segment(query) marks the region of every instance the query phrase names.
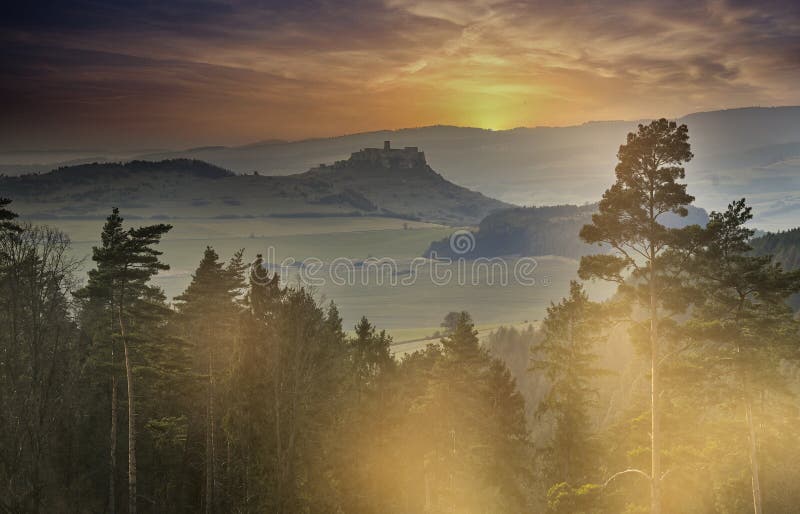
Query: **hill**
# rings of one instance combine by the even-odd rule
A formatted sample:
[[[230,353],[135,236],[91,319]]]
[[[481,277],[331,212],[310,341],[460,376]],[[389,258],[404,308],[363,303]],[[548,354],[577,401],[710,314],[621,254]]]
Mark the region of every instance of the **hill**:
[[[751,240],[753,251],[756,255],[773,255],[776,261],[782,264],[785,269],[793,270],[800,268],[800,227],[775,233],[767,233]]]
[[[754,238],[750,241],[753,251],[756,255],[773,255],[777,261],[787,270],[795,270],[800,268],[800,227],[775,233],[767,233]],[[790,303],[795,310],[800,310],[800,295],[795,295],[790,299]]]
[[[597,247],[586,244],[580,240],[579,233],[582,226],[591,222],[591,216],[597,209],[597,203],[582,206],[568,205],[515,208],[499,211],[491,214],[481,221],[478,229],[472,232],[474,242],[470,251],[462,253],[452,250],[449,237],[432,243],[424,255],[430,257],[434,253],[440,257],[459,257],[470,258],[508,256],[512,255],[533,256],[554,255],[577,259],[584,255],[598,252]],[[708,218],[706,211],[689,205],[689,214],[685,219],[671,214],[663,221],[668,226],[682,226],[690,224],[706,225]]]
[[[214,146],[175,151],[149,152],[133,157],[153,161],[182,158],[202,160],[237,173],[272,175],[288,175],[346,158],[353,149],[380,145],[383,140],[391,140],[398,146],[420,145],[427,151],[430,165],[446,179],[506,202],[519,205],[583,204],[596,201],[612,181],[617,149],[628,131],[635,129],[637,121],[597,121],[569,127],[540,127],[493,131],[474,128],[438,126],[374,132],[290,142],[268,141],[236,147]],[[697,197],[697,203],[711,209],[725,209],[731,199],[745,196],[754,208],[755,222],[760,229],[776,231],[795,227],[800,209],[800,107],[756,107],[689,114],[677,120],[688,125],[695,159],[687,165],[687,180],[690,192]],[[0,172],[10,174],[33,170],[46,171],[55,166],[10,164],[16,156],[4,156]],[[38,154],[32,162],[46,158]]]
[[[505,208],[509,205],[449,182],[428,166],[423,153],[416,150],[376,149],[377,160],[361,159],[362,151],[332,165],[320,165],[304,173],[286,176],[238,175],[228,170],[199,160],[173,159],[154,162],[137,160],[125,163],[94,163],[59,168],[48,173],[0,178],[0,191],[14,199],[16,209],[20,214],[34,218],[90,218],[106,216],[111,204],[123,208],[129,217],[165,218],[186,217],[215,218],[352,216],[357,215],[386,216],[458,225],[474,224],[494,210]],[[407,154],[415,158],[409,161],[403,157]]]
[[[266,174],[286,174],[309,168],[320,162],[329,162],[346,157],[353,148],[373,146],[389,138],[398,145],[421,145],[430,154],[430,164],[447,179],[504,201],[519,205],[581,204],[596,201],[612,181],[617,149],[628,132],[635,129],[637,121],[597,121],[569,127],[540,127],[495,131],[472,128],[438,126],[376,132],[294,142],[269,142],[239,147],[217,148],[151,155],[147,158],[198,158],[238,172],[258,170]],[[697,203],[711,209],[724,209],[731,199],[746,196],[754,209],[756,225],[768,231],[795,227],[800,210],[800,107],[734,109],[690,114],[677,120],[688,125],[695,159],[686,166],[689,191],[697,197]]]

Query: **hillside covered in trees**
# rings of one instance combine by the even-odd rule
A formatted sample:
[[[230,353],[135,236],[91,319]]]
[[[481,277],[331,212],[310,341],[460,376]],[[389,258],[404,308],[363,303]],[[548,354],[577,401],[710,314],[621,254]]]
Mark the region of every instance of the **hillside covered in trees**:
[[[448,314],[441,341],[401,357],[394,355],[392,338],[364,317],[353,327],[344,327],[335,302],[322,302],[303,284],[289,285],[260,257],[246,264],[242,252],[221,256],[210,246],[201,254],[185,292],[169,300],[151,280],[167,268],[159,244],[173,227],[163,223],[132,225],[116,207],[107,215],[86,282],[79,282],[69,240],[55,228],[18,222],[12,201],[0,198],[0,511],[9,513],[78,512],[464,513],[649,514],[793,512],[800,503],[800,325],[785,300],[800,291],[800,271],[785,271],[771,256],[753,254],[750,206],[735,198],[726,209],[709,213],[705,224],[664,222],[671,217],[686,219],[694,198],[686,192],[683,164],[692,159],[687,126],[661,119],[637,128],[620,148],[615,179],[579,230],[580,241],[597,249],[581,256],[579,271],[564,298],[552,302],[542,323],[525,329],[500,328],[481,344],[469,312]],[[585,281],[610,281],[618,287],[612,298],[594,302],[586,292]]]
[[[753,247],[754,253],[758,255],[771,255],[787,269],[795,269],[800,268],[800,227],[776,233],[768,233],[755,238],[750,243]]]
[[[433,242],[426,252],[425,256],[476,258],[518,255],[529,256],[555,255],[576,259],[593,252],[597,249],[580,239],[579,234],[581,227],[591,221],[593,214],[597,212],[597,203],[582,206],[568,205],[514,208],[497,211],[488,215],[473,232],[474,244],[469,252],[459,253],[452,248],[449,239]],[[692,206],[687,206],[687,217],[682,217],[667,212],[662,222],[669,227],[675,227],[693,224],[705,225],[708,219],[708,215],[705,210]]]
[[[752,245],[754,254],[764,256],[770,255],[787,270],[795,270],[800,269],[800,227],[776,233],[767,233],[751,240],[750,244]],[[795,295],[791,298],[790,303],[796,310],[800,309],[800,295]]]

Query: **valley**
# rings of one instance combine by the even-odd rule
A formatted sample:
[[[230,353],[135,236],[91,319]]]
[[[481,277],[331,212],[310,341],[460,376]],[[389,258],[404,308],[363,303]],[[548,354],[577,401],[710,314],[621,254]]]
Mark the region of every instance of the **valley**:
[[[354,217],[239,220],[173,220],[174,228],[160,244],[164,262],[171,268],[155,277],[153,282],[163,289],[168,299],[172,299],[186,288],[197,265],[197,255],[210,245],[225,259],[240,249],[245,249],[244,259],[249,263],[259,254],[266,255],[271,247],[279,261],[290,257],[298,261],[313,257],[327,263],[342,256],[356,262],[370,257],[394,259],[403,270],[411,260],[421,256],[432,241],[448,237],[455,229],[439,225],[386,218]],[[532,275],[542,283],[532,286],[511,283],[508,287],[492,287],[485,280],[477,286],[456,284],[436,285],[425,272],[410,286],[379,284],[374,278],[366,284],[338,286],[329,282],[313,292],[320,300],[335,300],[341,312],[346,328],[351,328],[363,314],[387,330],[400,342],[432,336],[447,311],[458,310],[476,311],[476,322],[481,329],[506,324],[516,325],[541,319],[550,301],[564,294],[570,279],[576,278],[577,260],[557,257],[538,257],[538,266]],[[92,268],[91,249],[98,244],[102,220],[49,220],[45,222],[62,230],[72,239],[72,253],[83,260],[83,271]],[[298,270],[292,269],[284,278],[288,284],[299,284]],[[598,298],[607,295],[610,289],[598,284],[594,291]],[[145,221],[130,220],[132,226]]]

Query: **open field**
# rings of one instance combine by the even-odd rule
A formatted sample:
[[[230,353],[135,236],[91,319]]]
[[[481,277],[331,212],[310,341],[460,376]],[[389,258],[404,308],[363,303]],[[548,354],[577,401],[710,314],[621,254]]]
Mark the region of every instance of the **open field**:
[[[216,219],[196,218],[177,219],[162,221],[174,225],[165,241],[192,239],[248,238],[252,236],[258,238],[292,235],[300,235],[394,229],[435,229],[446,228],[436,224],[413,221],[407,221],[384,217],[355,217],[285,218]],[[35,221],[55,226],[67,233],[74,242],[98,241],[104,220],[64,220]],[[131,226],[161,222],[157,220],[129,220]]]
[[[506,286],[490,283],[485,277],[473,286],[468,279],[463,285],[455,279],[443,286],[432,280],[427,266],[421,270],[411,286],[400,283],[407,274],[410,261],[420,256],[431,241],[447,237],[453,229],[437,225],[382,218],[356,217],[352,218],[333,218],[238,220],[179,219],[170,221],[175,227],[160,245],[170,269],[155,280],[170,299],[181,293],[188,283],[205,247],[210,244],[226,260],[238,249],[244,248],[246,261],[254,259],[257,254],[274,255],[275,260],[316,258],[325,263],[344,256],[356,264],[369,257],[396,259],[400,276],[395,286],[388,277],[380,284],[377,275],[369,276],[366,282],[336,285],[327,280],[325,284],[313,288],[320,298],[337,302],[347,328],[351,328],[362,314],[391,333],[397,342],[406,342],[400,352],[427,344],[424,338],[433,336],[447,311],[468,310],[475,316],[479,329],[487,332],[501,324],[521,324],[541,319],[550,301],[559,299],[567,292],[569,281],[575,277],[577,261],[554,257],[539,257],[533,276],[535,285],[520,285],[511,278]],[[84,259],[84,270],[91,267],[91,247],[96,245],[102,221],[61,220],[49,223],[63,230],[72,238],[75,255]],[[289,283],[298,284],[300,270],[295,266],[283,274]],[[597,287],[597,294],[605,294],[605,289]],[[135,219],[131,225],[142,223]]]

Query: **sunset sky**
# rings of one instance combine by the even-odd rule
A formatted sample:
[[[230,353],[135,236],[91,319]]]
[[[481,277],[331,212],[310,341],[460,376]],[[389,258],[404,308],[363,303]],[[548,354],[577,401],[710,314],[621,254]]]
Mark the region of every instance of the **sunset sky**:
[[[800,104],[800,1],[587,2],[455,1],[394,0],[374,1],[117,1],[79,0],[4,7],[0,22],[0,103],[0,151],[45,148],[159,148],[219,144],[240,144],[275,138],[294,139],[385,129],[441,124],[501,129],[522,126],[578,124],[589,120],[646,118],[741,106]]]

